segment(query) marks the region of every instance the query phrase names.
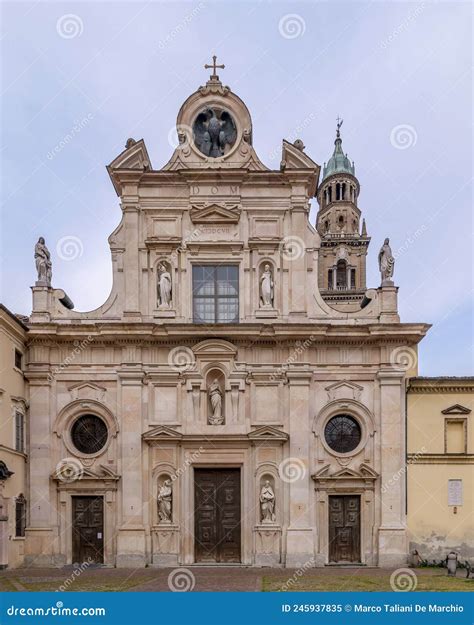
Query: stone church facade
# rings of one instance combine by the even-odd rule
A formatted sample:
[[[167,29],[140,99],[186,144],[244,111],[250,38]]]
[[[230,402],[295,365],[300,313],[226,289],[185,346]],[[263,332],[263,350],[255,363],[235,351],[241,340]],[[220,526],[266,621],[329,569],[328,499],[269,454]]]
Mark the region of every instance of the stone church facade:
[[[305,152],[301,141],[283,143],[280,170],[268,170],[252,147],[252,121],[244,102],[219,80],[215,70],[209,80],[183,103],[177,118],[178,147],[161,171],[152,168],[144,141],[127,140],[126,148],[107,168],[124,216],[109,238],[113,268],[113,288],[106,302],[96,310],[80,314],[64,291],[51,286],[44,242],[37,245],[38,280],[33,288],[33,310],[29,323],[25,374],[29,387],[29,511],[25,542],[25,566],[61,565],[89,559],[113,566],[175,566],[202,562],[295,567],[349,562],[380,566],[399,566],[407,561],[405,479],[394,479],[405,467],[405,380],[415,372],[416,348],[429,327],[425,324],[399,322],[396,287],[388,274],[379,288],[366,289],[365,266],[369,240],[358,204],[359,186],[353,165],[342,151],[339,125],[334,152],[320,177],[320,168]],[[310,200],[316,196],[319,206],[316,227],[309,222]]]

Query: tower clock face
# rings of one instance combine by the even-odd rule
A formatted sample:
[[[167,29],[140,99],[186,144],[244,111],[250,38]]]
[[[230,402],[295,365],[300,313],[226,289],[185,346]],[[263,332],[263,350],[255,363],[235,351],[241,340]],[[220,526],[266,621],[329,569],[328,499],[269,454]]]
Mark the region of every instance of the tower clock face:
[[[346,414],[342,414],[331,418],[326,425],[324,432],[325,439],[329,447],[334,451],[340,453],[348,453],[357,448],[361,440],[361,429],[359,423],[351,416]]]
[[[108,436],[107,426],[101,418],[95,415],[87,414],[78,418],[74,423],[72,427],[71,434],[72,441],[79,452],[86,454],[93,454],[99,452],[106,444]]]

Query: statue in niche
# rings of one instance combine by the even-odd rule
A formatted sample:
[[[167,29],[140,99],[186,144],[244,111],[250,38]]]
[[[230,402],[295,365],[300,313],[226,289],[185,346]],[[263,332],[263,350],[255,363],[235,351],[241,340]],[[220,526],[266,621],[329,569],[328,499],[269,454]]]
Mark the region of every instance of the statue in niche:
[[[166,479],[161,486],[159,490],[157,498],[158,506],[158,515],[160,523],[172,523],[172,483],[170,479]]]
[[[217,378],[215,378],[210,386],[208,390],[209,397],[212,410],[212,413],[209,417],[209,424],[214,425],[222,425],[224,422],[224,417],[222,413],[222,392]]]
[[[260,296],[261,306],[264,308],[273,308],[274,294],[274,283],[273,278],[269,264],[265,264],[260,280]]]
[[[276,518],[274,513],[275,505],[275,495],[272,487],[269,480],[266,480],[264,484],[261,489],[260,496],[260,500],[261,522],[263,524],[274,523]]]
[[[393,257],[391,248],[389,244],[389,238],[386,238],[383,245],[380,250],[378,255],[379,269],[381,274],[382,286],[387,283],[391,284],[394,271],[395,258]]]
[[[164,263],[161,263],[158,270],[158,282],[157,286],[158,302],[159,308],[170,308],[171,304],[172,291],[171,280],[171,276]]]
[[[35,252],[34,254],[37,272],[37,282],[43,283],[47,286],[51,286],[52,270],[52,265],[50,253],[45,243],[45,239],[43,237],[39,237],[38,241],[35,246]]]
[[[194,139],[196,145],[203,154],[214,158],[223,156],[227,145],[231,146],[236,142],[237,132],[235,123],[230,113],[211,108],[207,108],[204,112],[199,113],[193,125]]]

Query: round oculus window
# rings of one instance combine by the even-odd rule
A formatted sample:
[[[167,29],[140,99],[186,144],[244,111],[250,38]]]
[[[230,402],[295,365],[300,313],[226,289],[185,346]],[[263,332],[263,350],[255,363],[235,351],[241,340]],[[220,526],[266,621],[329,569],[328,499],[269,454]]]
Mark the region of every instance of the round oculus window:
[[[108,435],[107,427],[103,420],[95,415],[87,414],[78,418],[73,424],[71,432],[71,438],[74,445],[81,453],[92,454],[99,452],[105,445],[107,441]]]
[[[341,453],[347,453],[352,451],[357,448],[361,440],[361,429],[359,424],[352,416],[345,414],[341,414],[331,418],[326,425],[324,431],[324,435],[328,446],[334,451]]]

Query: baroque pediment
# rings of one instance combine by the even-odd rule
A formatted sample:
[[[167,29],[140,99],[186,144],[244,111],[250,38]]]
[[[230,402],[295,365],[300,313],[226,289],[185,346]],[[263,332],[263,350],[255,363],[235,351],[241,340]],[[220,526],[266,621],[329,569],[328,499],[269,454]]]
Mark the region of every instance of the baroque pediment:
[[[135,170],[151,169],[151,163],[144,140],[135,141],[132,139],[128,139],[125,150],[118,155],[108,166],[108,170],[125,169],[137,169]]]
[[[171,427],[160,425],[149,430],[142,435],[142,439],[148,443],[168,441],[177,441],[182,439],[183,435],[179,432]]]
[[[346,479],[355,480],[374,480],[378,478],[378,473],[365,463],[361,463],[359,470],[347,467],[344,467],[334,472],[331,472],[331,465],[328,464],[312,475],[312,480],[342,480]]]
[[[234,224],[239,222],[241,212],[241,208],[238,204],[212,203],[213,204],[201,205],[193,205],[190,210],[190,218],[193,223],[224,224]]]
[[[97,401],[103,401],[106,392],[105,388],[96,384],[92,382],[85,382],[72,385],[68,387],[68,391],[69,391],[73,400],[82,399],[89,399]]]
[[[465,415],[471,413],[471,410],[468,408],[459,404],[455,404],[441,411],[443,415]]]
[[[274,427],[270,426],[260,426],[248,434],[248,439],[256,441],[286,441],[290,438],[287,433]]]
[[[61,482],[65,484],[87,480],[108,480],[117,481],[121,478],[114,470],[107,466],[102,464],[98,466],[98,470],[94,470],[88,467],[82,467],[80,461],[75,459],[70,459],[69,463],[64,462],[59,464],[58,466],[51,476],[53,480]]]
[[[327,392],[329,401],[340,399],[350,399],[354,400],[359,401],[363,388],[362,386],[346,380],[343,380],[324,387]]]

